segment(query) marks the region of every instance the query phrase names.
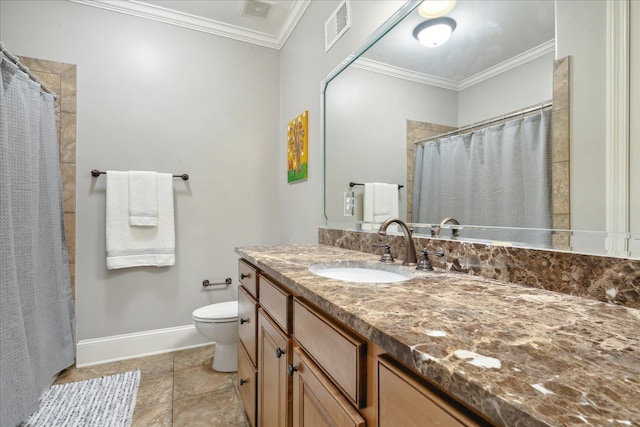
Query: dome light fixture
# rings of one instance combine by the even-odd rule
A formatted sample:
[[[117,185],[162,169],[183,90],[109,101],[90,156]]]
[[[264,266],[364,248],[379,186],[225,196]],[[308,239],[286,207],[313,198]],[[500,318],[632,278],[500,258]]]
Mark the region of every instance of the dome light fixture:
[[[436,18],[444,15],[451,11],[454,7],[456,3],[456,0],[424,0],[418,7],[418,13],[422,16],[426,18]]]
[[[416,27],[413,32],[413,36],[422,44],[427,47],[437,47],[447,42],[456,27],[456,21],[448,17],[439,17],[441,18],[431,19],[423,22]]]

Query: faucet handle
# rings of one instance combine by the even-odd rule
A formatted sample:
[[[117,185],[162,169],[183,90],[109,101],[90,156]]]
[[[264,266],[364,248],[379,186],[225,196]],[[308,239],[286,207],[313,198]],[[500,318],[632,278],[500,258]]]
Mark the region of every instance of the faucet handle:
[[[417,267],[415,267],[419,270],[433,270],[433,267],[428,258],[429,255],[441,257],[445,255],[443,251],[431,251],[424,249],[421,250],[422,258],[418,263]]]
[[[391,254],[390,251],[391,246],[388,244],[373,244],[374,247],[380,247],[384,248],[384,251],[381,257],[380,262],[387,263],[393,263],[394,259]]]

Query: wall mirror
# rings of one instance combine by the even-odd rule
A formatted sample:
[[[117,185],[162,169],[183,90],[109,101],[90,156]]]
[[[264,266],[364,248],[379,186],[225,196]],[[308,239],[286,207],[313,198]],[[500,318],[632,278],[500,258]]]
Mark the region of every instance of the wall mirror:
[[[452,212],[444,210],[425,220],[416,216],[414,198],[416,158],[415,141],[428,139],[455,129],[491,122],[483,127],[504,123],[498,119],[526,109],[528,115],[542,114],[534,108],[557,110],[569,105],[569,84],[572,91],[571,106],[560,116],[550,112],[549,138],[553,140],[553,132],[566,140],[566,146],[559,146],[550,141],[542,160],[548,179],[543,181],[543,198],[549,202],[545,226],[532,225],[523,220],[531,209],[526,207],[507,219],[469,221],[460,220],[462,226],[446,225],[440,231],[440,237],[566,250],[607,255],[607,239],[618,233],[605,232],[605,93],[605,2],[593,2],[590,10],[574,2],[475,0],[459,0],[445,16],[456,21],[456,26],[448,42],[433,48],[424,47],[414,36],[415,28],[429,19],[418,12],[419,1],[409,2],[372,35],[367,42],[327,77],[323,90],[325,170],[324,181],[324,216],[328,226],[351,229],[378,229],[365,221],[364,183],[386,183],[402,185],[399,191],[398,216],[412,225],[416,234],[431,235],[435,225],[446,217],[468,218],[463,210]],[[471,198],[470,189],[457,185],[447,191],[463,201]],[[584,88],[588,88],[594,104],[587,114],[580,111]],[[463,176],[468,168],[461,163],[448,163],[442,167],[456,170],[455,175]],[[523,167],[518,166],[519,179],[527,181],[536,171],[522,171],[531,161],[527,158]],[[502,192],[502,187],[483,183],[478,192]],[[574,137],[585,146],[569,145],[569,122]],[[591,140],[583,143],[583,127],[590,128]],[[498,182],[513,181],[498,174]],[[450,228],[460,228],[456,237]],[[528,194],[520,203],[526,205]]]

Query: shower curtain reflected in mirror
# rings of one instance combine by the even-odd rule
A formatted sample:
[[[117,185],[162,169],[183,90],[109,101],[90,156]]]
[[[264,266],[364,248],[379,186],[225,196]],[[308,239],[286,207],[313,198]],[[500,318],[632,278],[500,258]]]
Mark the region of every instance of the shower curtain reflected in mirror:
[[[75,317],[71,292],[62,203],[62,190],[53,96],[43,92],[40,87],[15,65],[2,57],[0,87],[0,414],[1,425],[13,426],[19,424],[38,408],[38,399],[56,373],[73,364],[75,355],[74,323]]]
[[[463,224],[474,224],[496,227],[515,227],[546,230],[538,231],[517,229],[507,230],[492,230],[490,236],[480,230],[462,229],[459,236],[485,239],[527,243],[545,246],[551,245],[551,233],[547,230],[552,228],[551,156],[550,149],[552,111],[548,109],[535,114],[464,134],[418,143],[417,147],[413,199],[414,222],[436,224],[446,217],[453,217]]]

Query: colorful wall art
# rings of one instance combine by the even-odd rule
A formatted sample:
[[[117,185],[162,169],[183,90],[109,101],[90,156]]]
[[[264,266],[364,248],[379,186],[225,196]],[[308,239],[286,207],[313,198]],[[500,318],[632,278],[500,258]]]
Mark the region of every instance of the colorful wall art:
[[[307,179],[308,175],[308,111],[305,111],[288,124],[287,137],[287,182],[290,183]]]

